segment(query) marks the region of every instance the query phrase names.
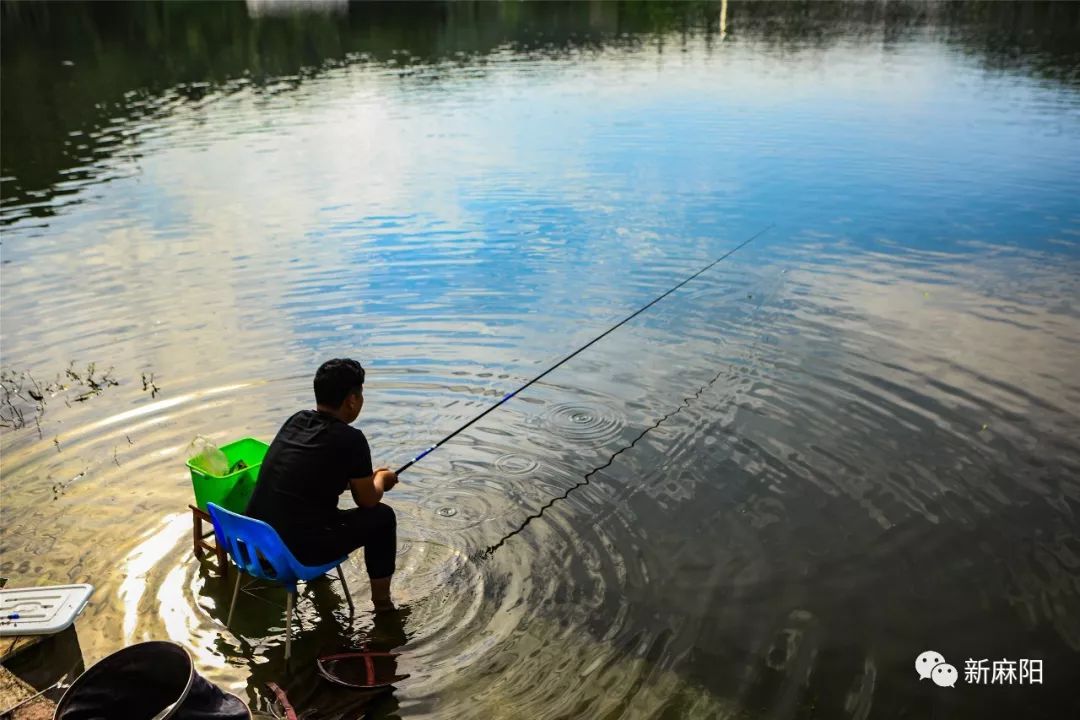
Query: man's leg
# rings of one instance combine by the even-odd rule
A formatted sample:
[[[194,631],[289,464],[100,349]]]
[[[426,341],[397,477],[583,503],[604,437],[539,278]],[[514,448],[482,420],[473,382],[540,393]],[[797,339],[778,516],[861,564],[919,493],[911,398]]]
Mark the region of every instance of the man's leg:
[[[371,585],[371,592],[373,607],[376,612],[390,611],[397,609],[391,598],[390,589],[391,577],[383,578],[369,578]]]
[[[375,507],[350,509],[341,513],[346,516],[350,535],[356,544],[363,547],[365,564],[371,585],[372,601],[376,612],[395,609],[390,593],[390,585],[395,566],[397,546],[396,539],[396,516],[391,507],[380,502]]]

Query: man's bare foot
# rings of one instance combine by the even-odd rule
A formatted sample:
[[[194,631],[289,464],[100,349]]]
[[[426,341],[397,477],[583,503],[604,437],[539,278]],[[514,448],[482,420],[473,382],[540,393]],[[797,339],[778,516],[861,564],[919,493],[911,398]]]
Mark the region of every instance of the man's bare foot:
[[[396,607],[392,601],[390,594],[390,589],[391,577],[384,578],[370,578],[371,588],[371,596],[375,612],[386,612],[396,610]]]

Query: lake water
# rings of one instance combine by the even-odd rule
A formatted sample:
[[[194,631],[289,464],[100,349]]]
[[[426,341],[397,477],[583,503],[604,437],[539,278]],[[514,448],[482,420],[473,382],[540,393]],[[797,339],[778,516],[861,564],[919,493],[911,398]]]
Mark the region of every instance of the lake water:
[[[269,680],[286,687],[298,708],[350,718],[360,700],[313,677],[317,654],[362,646],[396,650],[410,678],[366,706],[371,718],[1066,718],[1080,709],[1080,140],[1080,6],[1072,4],[720,4],[481,4],[362,6],[5,4],[2,11],[2,222],[3,489],[0,571],[14,585],[91,582],[97,590],[76,626],[87,665],[132,642],[170,638],[190,648],[203,675],[266,710]],[[287,416],[313,404],[311,376],[325,358],[351,355],[369,370],[362,427],[379,463],[396,467],[677,282],[764,229],[768,231],[412,467],[387,499],[399,516],[398,618],[372,618],[360,553],[346,570],[361,612],[351,618],[334,584],[315,583],[300,604],[294,675],[285,675],[281,591],[242,595],[233,632],[223,628],[231,587],[192,557],[186,446],[199,433],[223,443],[248,435],[269,441]],[[966,660],[1041,660],[1044,682],[971,683]],[[925,650],[939,651],[960,673],[953,689],[918,679],[914,659]]]

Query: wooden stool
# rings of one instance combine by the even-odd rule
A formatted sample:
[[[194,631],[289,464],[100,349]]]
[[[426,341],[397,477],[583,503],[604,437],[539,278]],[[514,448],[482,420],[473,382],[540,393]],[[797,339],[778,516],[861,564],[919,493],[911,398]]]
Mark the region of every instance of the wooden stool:
[[[33,719],[44,719],[54,717],[56,706],[52,701],[42,697],[43,693],[36,693],[33,687],[23,681],[4,667],[0,666],[0,710],[5,718],[12,718],[16,720]]]
[[[210,515],[193,505],[189,505],[192,512],[193,530],[193,552],[197,558],[202,559],[206,550],[213,552],[216,557],[218,573],[223,576],[227,576],[228,562],[226,550],[217,544],[216,537],[213,543],[208,542],[206,538],[214,538],[214,532]],[[204,533],[203,528],[204,521],[210,525],[210,530]]]

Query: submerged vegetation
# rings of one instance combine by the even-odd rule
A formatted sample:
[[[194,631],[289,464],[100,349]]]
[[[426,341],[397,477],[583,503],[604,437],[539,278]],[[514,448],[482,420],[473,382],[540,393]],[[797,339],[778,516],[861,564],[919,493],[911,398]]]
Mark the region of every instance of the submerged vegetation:
[[[111,366],[102,373],[95,362],[90,362],[82,372],[75,367],[75,360],[62,372],[57,372],[52,380],[40,381],[28,370],[16,371],[6,367],[0,371],[0,427],[17,430],[32,426],[42,435],[41,421],[50,402],[56,400],[63,401],[68,408],[73,403],[83,403],[101,394],[108,388],[122,384],[113,375],[114,370]],[[154,381],[154,374],[143,372],[142,377],[143,390],[151,392],[151,397],[155,397],[160,390]],[[55,440],[58,449],[60,444]]]

